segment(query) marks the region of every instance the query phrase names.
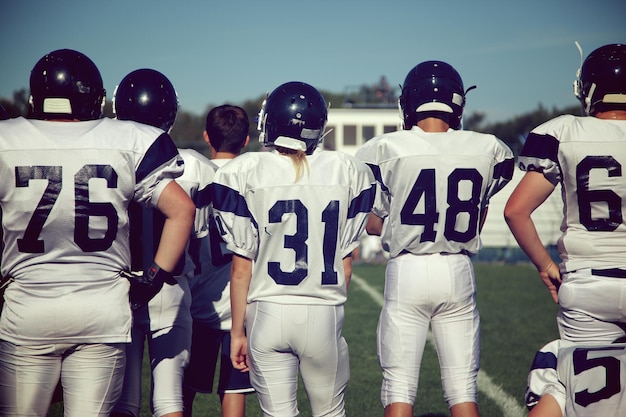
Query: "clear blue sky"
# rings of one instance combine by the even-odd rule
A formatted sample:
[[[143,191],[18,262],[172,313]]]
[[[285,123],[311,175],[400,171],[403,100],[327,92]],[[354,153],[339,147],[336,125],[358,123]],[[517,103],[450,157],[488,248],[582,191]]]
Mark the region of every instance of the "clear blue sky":
[[[485,112],[489,121],[498,121],[535,109],[540,103],[548,108],[576,105],[571,86],[581,59],[573,41],[579,41],[585,54],[606,43],[626,43],[626,0],[528,0],[511,2],[506,0],[312,0],[299,2],[292,0],[181,0],[33,1],[3,0],[0,10],[0,97],[10,98],[15,90],[27,88],[30,70],[40,57],[54,49],[69,48],[78,50],[89,56],[100,69],[110,99],[118,82],[129,72],[138,68],[154,68],[168,76],[176,87],[183,110],[203,115],[209,105],[240,102],[257,97],[286,81],[302,80],[324,90],[342,92],[351,87],[375,83],[384,75],[392,86],[401,84],[407,72],[419,62],[432,59],[444,60],[456,67],[463,77],[466,87],[476,84],[478,88],[468,94],[467,112]]]

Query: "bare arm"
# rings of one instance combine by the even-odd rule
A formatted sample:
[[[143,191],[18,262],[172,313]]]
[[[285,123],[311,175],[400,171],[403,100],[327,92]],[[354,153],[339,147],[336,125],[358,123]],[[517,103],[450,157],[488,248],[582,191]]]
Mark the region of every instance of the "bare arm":
[[[531,215],[548,197],[555,188],[540,172],[527,172],[513,192],[505,206],[504,217],[513,235],[521,248],[538,270],[542,280],[549,290],[554,301],[558,302],[557,291],[561,281],[559,268],[552,260],[540,239]]]
[[[165,271],[173,271],[185,248],[193,225],[195,214],[195,206],[193,202],[177,182],[172,181],[165,187],[160,196],[157,204],[157,208],[166,218],[158,248],[154,258],[154,262]]]
[[[366,230],[369,235],[374,235],[379,236],[382,234],[383,224],[383,219],[377,216],[370,212],[367,222],[366,226]]]
[[[349,287],[349,285],[351,280],[352,272],[352,253],[344,258],[343,259],[344,277],[345,275],[346,291]]]
[[[234,253],[231,267],[230,290],[232,319],[231,334],[231,351],[230,355],[233,366],[237,369],[244,371],[248,371],[247,358],[247,339],[245,331],[245,316],[247,304],[247,299],[252,271],[252,260],[235,254]]]
[[[561,409],[556,399],[549,394],[544,394],[540,399],[538,403],[534,406],[528,415],[528,417],[563,417]]]

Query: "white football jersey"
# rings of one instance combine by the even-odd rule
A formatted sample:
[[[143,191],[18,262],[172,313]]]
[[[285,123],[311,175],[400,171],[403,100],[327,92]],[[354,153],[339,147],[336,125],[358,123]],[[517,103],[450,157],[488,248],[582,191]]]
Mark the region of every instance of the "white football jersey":
[[[179,149],[179,152],[183,159],[185,164],[185,169],[182,176],[175,179],[188,194],[194,202],[196,206],[196,214],[194,228],[191,236],[200,237],[205,236],[208,232],[208,219],[210,202],[209,191],[209,187],[212,182],[217,166],[214,162],[202,154],[192,149]]]
[[[151,330],[155,331],[185,320],[189,320],[189,307],[191,303],[191,296],[187,285],[181,277],[191,273],[195,268],[196,259],[191,257],[192,253],[197,256],[195,252],[189,250],[192,246],[188,242],[187,249],[172,272],[178,279],[178,287],[165,285],[161,290],[148,304],[149,318]],[[184,162],[184,172],[176,181],[192,200],[196,206],[196,211],[194,227],[190,236],[190,242],[195,238],[206,235],[208,231],[208,208],[203,206],[203,201],[208,190],[208,186],[212,181],[216,167],[207,157],[192,149],[177,149]],[[149,207],[143,207],[137,203],[133,202],[130,207],[131,230],[130,239],[133,271],[145,271],[152,263],[160,241],[165,220],[165,216],[156,209]],[[135,312],[135,321],[139,313]]]
[[[194,269],[187,274],[192,295],[191,312],[194,321],[200,321],[207,325],[224,330],[230,330],[231,326],[230,289],[230,269],[232,257],[232,252],[228,250],[217,229],[214,217],[211,212],[213,206],[212,185],[207,184],[199,194],[199,198],[195,199],[198,209],[196,221],[201,210],[201,218],[204,226],[196,231],[196,236],[191,239],[188,252],[193,260]],[[212,181],[216,170],[231,159],[211,159],[212,174],[206,173],[203,179]]]
[[[393,258],[404,252],[416,254],[449,253],[476,253],[481,247],[479,233],[480,219],[491,197],[509,182],[512,177],[514,163],[512,151],[501,141],[494,136],[475,132],[451,129],[443,133],[428,133],[416,126],[409,130],[393,132],[371,139],[358,150],[356,156],[370,166],[378,183],[377,193],[373,213],[385,221],[382,236],[383,246]]]
[[[626,173],[621,172],[626,163],[626,120],[603,120],[593,117],[579,117],[566,115],[558,117],[539,126],[530,133],[519,156],[519,165],[522,170],[541,172],[553,184],[561,183],[564,206],[564,218],[561,226],[562,236],[557,243],[566,272],[584,268],[609,268],[626,266],[626,195]]]
[[[347,294],[342,259],[357,247],[372,205],[375,186],[372,174],[367,167],[348,154],[330,151],[318,151],[306,157],[309,168],[297,183],[292,159],[275,151],[242,154],[219,169],[214,180],[216,220],[229,249],[254,261],[248,301],[266,301],[287,304],[314,304],[339,305],[345,302]]]
[[[0,338],[19,344],[60,343],[116,343],[129,341],[131,314],[128,299],[129,282],[119,272],[130,268],[128,209],[130,201],[135,200],[145,205],[156,206],[160,193],[170,181],[182,173],[183,163],[170,137],[161,130],[132,122],[107,119],[67,123],[18,118],[0,122],[0,177],[4,179],[0,185],[0,197],[4,243],[2,274],[15,280],[5,291],[5,302],[0,322]]]
[[[542,348],[536,355],[529,375],[526,401],[529,408],[533,407],[542,395],[549,394],[556,399],[566,417],[618,416],[617,410],[626,410],[626,344],[591,345],[555,340]]]

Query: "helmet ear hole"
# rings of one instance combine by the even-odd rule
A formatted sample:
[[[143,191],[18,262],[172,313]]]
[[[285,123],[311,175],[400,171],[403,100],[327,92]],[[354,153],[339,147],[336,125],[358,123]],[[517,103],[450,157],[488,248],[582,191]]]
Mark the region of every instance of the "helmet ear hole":
[[[144,68],[133,71],[125,76],[115,90],[113,100],[113,110],[117,118],[121,120],[131,120],[157,127],[167,132],[171,130],[175,122],[179,105],[177,93],[169,79],[161,73],[153,69]]]

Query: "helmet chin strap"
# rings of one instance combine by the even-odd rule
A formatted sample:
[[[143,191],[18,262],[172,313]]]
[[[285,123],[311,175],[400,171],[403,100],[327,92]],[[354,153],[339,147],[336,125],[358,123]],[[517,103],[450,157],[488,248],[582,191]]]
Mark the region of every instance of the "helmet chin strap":
[[[579,42],[577,41],[575,41],[575,45],[577,48],[579,52],[580,56],[580,65],[578,70],[577,71],[577,78],[580,78],[583,62],[583,50]]]
[[[265,114],[265,110],[266,98],[263,102],[260,110],[257,117],[257,129],[260,133],[259,134],[259,142],[263,145],[265,145],[265,138],[266,136],[265,127],[267,116],[266,112]]]
[[[582,97],[582,87],[580,78],[582,70],[583,60],[583,51],[578,41],[575,41],[575,44],[578,49],[580,56],[580,63],[579,67],[576,72],[576,80],[575,80],[573,85],[574,91],[575,96],[579,99]]]
[[[326,136],[334,130],[333,128],[329,128],[322,134],[318,143],[321,143]]]
[[[590,86],[589,92],[585,98],[585,105],[586,103],[585,109],[585,113],[589,115],[592,105],[593,105],[592,100],[596,87],[596,83],[592,83],[591,88]]]

